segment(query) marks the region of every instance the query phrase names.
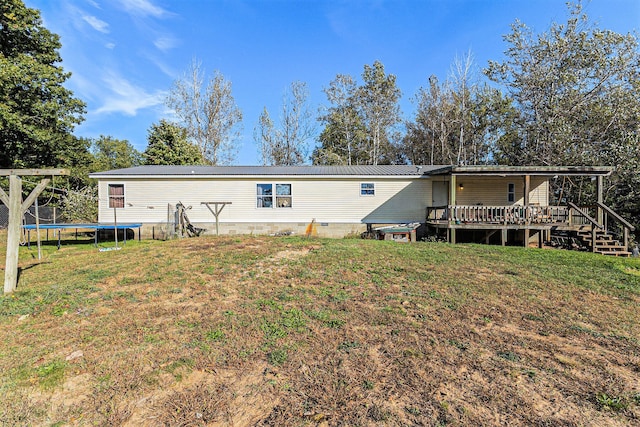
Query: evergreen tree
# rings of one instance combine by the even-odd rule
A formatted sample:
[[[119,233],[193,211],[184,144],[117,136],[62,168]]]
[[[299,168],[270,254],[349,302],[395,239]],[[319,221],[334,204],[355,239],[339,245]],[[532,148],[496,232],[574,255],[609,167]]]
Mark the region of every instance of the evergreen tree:
[[[197,147],[189,142],[186,129],[178,125],[162,119],[159,124],[153,124],[148,131],[148,145],[143,155],[145,165],[198,165],[206,163]]]

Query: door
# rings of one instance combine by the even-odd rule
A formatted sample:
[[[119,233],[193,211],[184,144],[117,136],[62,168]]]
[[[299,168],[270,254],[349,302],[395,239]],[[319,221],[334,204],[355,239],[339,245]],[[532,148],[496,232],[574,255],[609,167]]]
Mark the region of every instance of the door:
[[[433,181],[432,184],[432,206],[444,206],[448,205],[448,201],[449,183],[445,181]]]

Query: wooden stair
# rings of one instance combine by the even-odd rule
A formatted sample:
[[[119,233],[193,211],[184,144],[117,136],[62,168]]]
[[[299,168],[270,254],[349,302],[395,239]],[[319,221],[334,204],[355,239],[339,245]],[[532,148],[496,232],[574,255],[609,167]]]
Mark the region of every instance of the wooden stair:
[[[590,226],[582,226],[576,233],[578,238],[592,251],[603,255],[614,256],[628,257],[632,254],[620,241],[615,239],[612,235],[603,230],[596,229],[595,243],[593,243],[592,240],[592,231]],[[595,249],[593,249],[595,244]]]

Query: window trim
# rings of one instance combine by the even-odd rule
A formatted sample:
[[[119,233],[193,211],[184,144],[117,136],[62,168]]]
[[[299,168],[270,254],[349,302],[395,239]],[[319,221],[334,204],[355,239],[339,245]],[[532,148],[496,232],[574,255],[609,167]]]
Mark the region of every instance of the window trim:
[[[291,209],[293,206],[293,184],[290,182],[256,182],[256,209]],[[258,194],[258,189],[262,186],[270,186],[271,195],[264,195]],[[270,198],[271,202],[270,206],[260,206],[259,200],[266,198]],[[288,186],[289,188],[289,194],[277,194],[279,187]],[[288,204],[279,205],[279,200],[289,200]]]
[[[361,182],[360,185],[360,196],[363,197],[374,197],[375,195],[375,182]],[[365,185],[370,185],[370,187],[365,187]],[[372,191],[369,194],[368,191]]]
[[[291,183],[275,183],[276,190],[275,201],[275,207],[281,209],[288,209],[292,208],[293,204],[292,185]],[[288,186],[288,194],[278,194],[279,185],[281,187]],[[280,206],[280,200],[288,200],[289,200],[288,204]]]
[[[273,209],[273,183],[256,183],[256,209]],[[262,186],[267,186],[267,184],[270,188],[270,194],[259,194],[258,191]],[[264,199],[270,199],[270,206],[264,206]]]
[[[124,209],[126,205],[126,198],[125,183],[107,183],[107,191],[108,209]],[[116,194],[112,194],[111,191],[112,188],[122,188],[122,195]],[[115,200],[121,200],[121,202],[116,205]]]

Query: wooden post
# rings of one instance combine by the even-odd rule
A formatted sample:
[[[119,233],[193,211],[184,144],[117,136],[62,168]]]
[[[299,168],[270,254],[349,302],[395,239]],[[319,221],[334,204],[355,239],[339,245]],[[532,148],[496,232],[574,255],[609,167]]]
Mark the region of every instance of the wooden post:
[[[35,220],[36,226],[37,242],[38,256],[38,260],[42,260],[41,245],[40,233],[39,212],[38,200],[36,197],[35,202]],[[77,230],[76,232],[76,241],[77,239]]]
[[[452,222],[453,222],[457,219],[453,217],[453,213],[455,209],[456,201],[456,176],[452,174],[450,178],[450,184],[449,207],[450,205],[449,214],[449,231],[450,229],[449,238],[449,242],[455,244],[456,242],[456,229],[451,227]]]
[[[598,201],[597,207],[596,218],[599,224],[603,224],[603,211],[599,204],[603,204],[603,176],[599,175],[596,177],[596,181],[597,203]],[[607,230],[605,224],[605,232]]]
[[[226,205],[229,205],[233,203],[231,202],[202,202],[200,203],[206,205],[210,212],[214,215],[216,223],[216,235],[219,235],[219,215],[222,211]],[[214,209],[210,208],[212,203],[214,205]]]
[[[18,272],[19,244],[20,229],[22,214],[21,208],[22,196],[22,179],[16,175],[9,175],[9,202],[8,206],[9,210],[8,220],[7,235],[6,263],[5,270],[4,294],[14,292],[17,284]]]
[[[531,213],[529,208],[530,202],[530,175],[525,175],[524,178],[523,205],[524,203],[524,213],[526,217],[526,223],[529,224],[531,223]]]
[[[7,242],[5,271],[4,292],[6,294],[15,291],[17,285],[20,231],[22,217],[28,208],[34,203],[37,198],[50,182],[50,178],[43,178],[39,184],[34,188],[26,199],[22,202],[22,181],[21,176],[42,176],[69,175],[69,171],[65,169],[0,169],[0,176],[9,176],[9,194],[7,195],[5,191],[0,188],[0,199],[9,209],[9,214],[7,232]]]

